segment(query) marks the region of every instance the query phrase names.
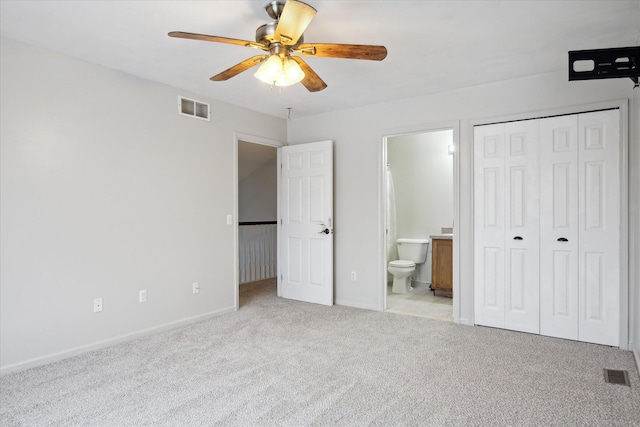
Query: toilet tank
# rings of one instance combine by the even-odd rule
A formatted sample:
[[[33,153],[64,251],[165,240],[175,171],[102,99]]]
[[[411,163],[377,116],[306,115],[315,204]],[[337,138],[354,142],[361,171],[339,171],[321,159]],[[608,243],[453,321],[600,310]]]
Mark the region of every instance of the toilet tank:
[[[426,261],[429,239],[419,239],[401,238],[396,241],[400,260],[406,260],[415,262],[417,264],[423,263]]]

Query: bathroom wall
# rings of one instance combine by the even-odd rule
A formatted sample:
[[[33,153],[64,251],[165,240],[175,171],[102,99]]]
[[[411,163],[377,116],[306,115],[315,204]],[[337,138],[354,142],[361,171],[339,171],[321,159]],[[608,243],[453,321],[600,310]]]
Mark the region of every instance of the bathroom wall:
[[[442,227],[453,227],[453,156],[448,153],[448,147],[453,142],[453,130],[445,130],[396,136],[388,139],[387,158],[393,176],[396,198],[397,238],[427,238],[434,234],[440,234]],[[431,283],[431,245],[425,264],[419,267],[416,273],[418,281]]]

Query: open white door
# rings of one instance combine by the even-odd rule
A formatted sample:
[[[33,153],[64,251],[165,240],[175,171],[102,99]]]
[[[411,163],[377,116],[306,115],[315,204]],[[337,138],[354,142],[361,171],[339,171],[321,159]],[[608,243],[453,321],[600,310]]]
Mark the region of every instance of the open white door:
[[[281,297],[285,298],[333,306],[333,161],[332,140],[284,147],[282,149],[280,213],[281,213],[280,248]]]

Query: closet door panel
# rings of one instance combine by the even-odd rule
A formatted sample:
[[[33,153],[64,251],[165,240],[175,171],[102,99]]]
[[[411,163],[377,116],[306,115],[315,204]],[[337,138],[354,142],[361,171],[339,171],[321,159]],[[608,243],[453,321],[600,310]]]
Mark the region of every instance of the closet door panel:
[[[505,124],[505,243],[505,328],[532,333],[539,333],[539,171],[538,157],[539,137],[539,124],[537,120],[525,120]]]
[[[504,302],[504,176],[504,124],[480,126],[474,128],[474,274],[474,301],[475,323],[480,325],[504,328],[505,311]]]
[[[540,334],[569,339],[578,339],[578,158],[578,119],[576,115],[540,119],[540,195]]]
[[[579,205],[578,210],[580,229],[578,288],[579,320],[578,326],[579,340],[614,346],[619,345],[620,314],[620,145],[620,122],[618,109],[581,114],[578,117],[579,141]]]

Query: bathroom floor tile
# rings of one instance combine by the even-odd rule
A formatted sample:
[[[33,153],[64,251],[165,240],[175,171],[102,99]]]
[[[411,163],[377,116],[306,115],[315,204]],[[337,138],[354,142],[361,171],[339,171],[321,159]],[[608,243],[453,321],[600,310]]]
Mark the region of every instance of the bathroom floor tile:
[[[453,315],[452,298],[438,296],[434,296],[428,284],[420,283],[414,283],[411,292],[404,294],[396,294],[391,291],[391,283],[388,287],[387,292],[387,312],[424,317],[433,319],[453,322]]]

